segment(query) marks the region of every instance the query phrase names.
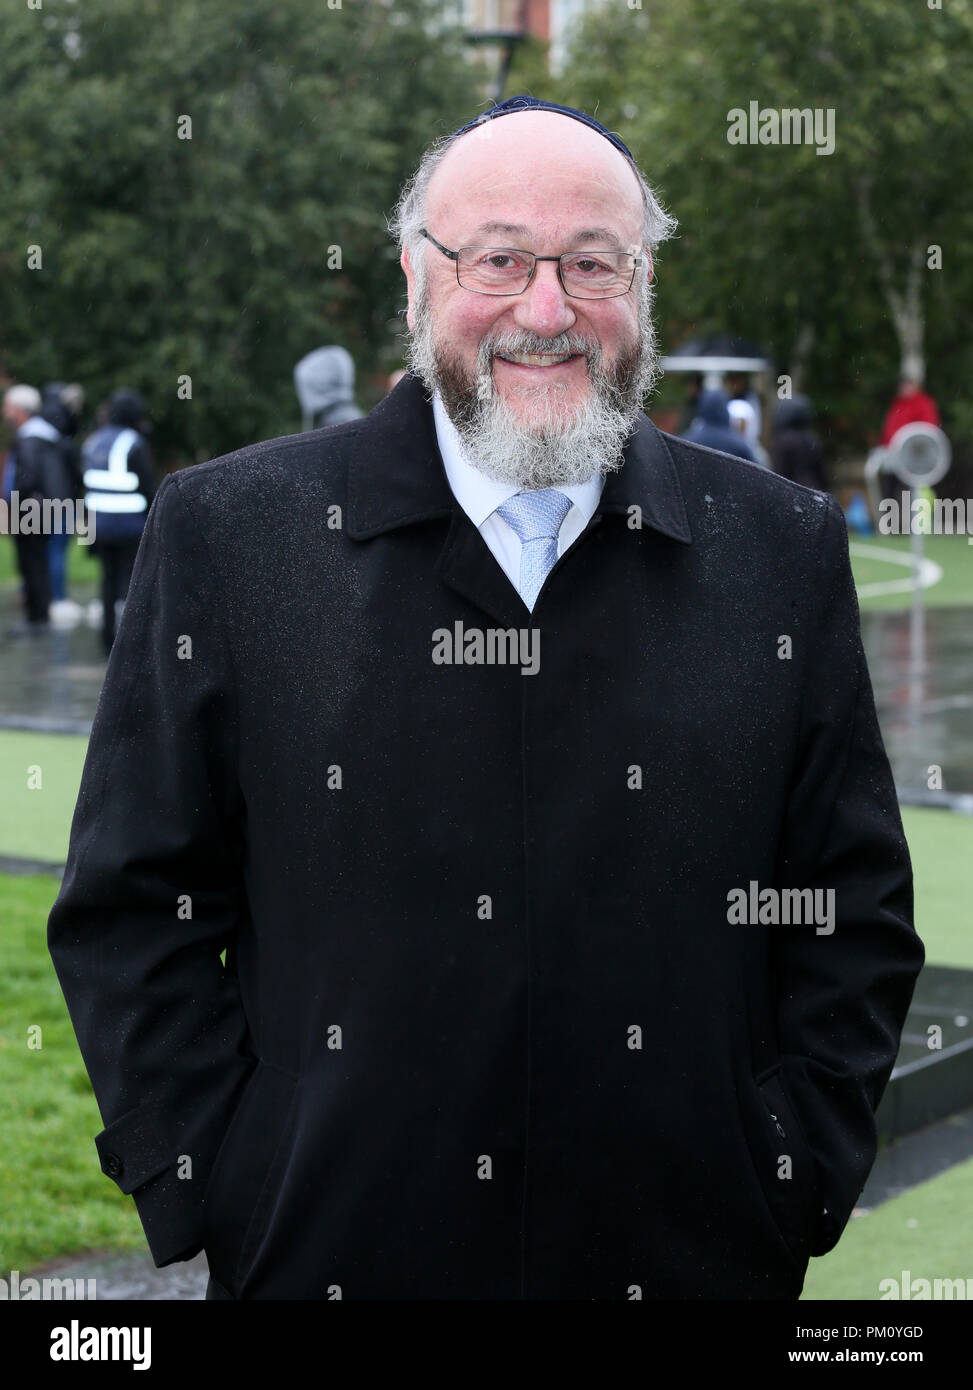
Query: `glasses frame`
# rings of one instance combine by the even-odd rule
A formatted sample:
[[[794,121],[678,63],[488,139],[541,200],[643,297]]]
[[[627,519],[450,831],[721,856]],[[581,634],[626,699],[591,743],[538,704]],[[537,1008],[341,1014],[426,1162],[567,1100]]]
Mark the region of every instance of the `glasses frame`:
[[[631,291],[637,270],[644,264],[644,257],[630,252],[614,252],[610,254],[629,254],[633,256],[632,276],[628,286],[623,290],[604,295],[579,295],[567,290],[564,281],[561,262],[565,256],[576,256],[583,253],[584,249],[563,253],[559,256],[538,256],[522,248],[495,246],[464,246],[452,251],[445,247],[425,229],[421,228],[419,232],[447,257],[454,262],[458,285],[470,292],[493,297],[515,297],[526,292],[533,280],[538,262],[547,261],[557,262],[557,276],[562,289],[566,296],[584,301],[592,301],[624,296]],[[515,252],[520,255],[531,256],[533,263],[528,280],[520,291],[499,291],[479,290],[463,284],[459,278],[459,257],[462,251],[469,249],[478,249]],[[610,253],[592,251],[592,254],[606,254]]]

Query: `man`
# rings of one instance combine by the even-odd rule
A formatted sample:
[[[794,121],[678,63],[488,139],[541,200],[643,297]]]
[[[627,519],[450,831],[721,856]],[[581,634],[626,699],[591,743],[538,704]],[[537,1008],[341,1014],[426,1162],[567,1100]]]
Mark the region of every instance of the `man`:
[[[214,1299],[478,1299],[797,1298],[809,1256],[834,1246],[875,1157],[874,1111],[887,1080],[923,951],[912,926],[912,875],[860,643],[844,525],[837,506],[734,459],[658,433],[639,408],[658,366],[651,319],[652,251],[672,227],[622,143],[585,115],[519,99],[429,151],[395,215],[409,295],[413,371],[361,422],[243,450],[167,478],[152,509],[92,735],[63,886],[50,918],[49,942],[105,1122],[96,1142],[103,1168],[135,1201],[158,1266],[206,1251]],[[741,924],[739,896],[754,884],[834,902],[812,925]]]
[[[3,416],[13,433],[13,466],[11,508],[22,514],[17,530],[13,528],[18,566],[23,586],[24,618],[8,630],[9,637],[32,636],[48,631],[51,594],[48,553],[49,535],[45,530],[42,510],[45,500],[55,495],[61,464],[61,436],[57,429],[40,416],[42,400],[39,390],[25,383],[9,387],[4,396]],[[30,510],[24,510],[29,503],[35,504]]]
[[[118,610],[125,601],[148,510],[157,490],[156,470],[144,433],[149,412],[142,394],[129,388],[118,388],[108,402],[108,423],[98,427],[84,442],[82,453],[85,500],[94,534],[92,549],[102,565],[102,647],[108,656],[115,640]]]

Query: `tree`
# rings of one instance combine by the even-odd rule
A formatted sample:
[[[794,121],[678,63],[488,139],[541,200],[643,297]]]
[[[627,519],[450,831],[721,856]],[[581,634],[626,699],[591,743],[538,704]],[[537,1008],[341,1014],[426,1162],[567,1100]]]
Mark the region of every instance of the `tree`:
[[[395,5],[267,0],[201,5],[194,0],[44,0],[44,9],[9,12],[0,54],[0,133],[8,179],[0,205],[0,357],[21,380],[77,379],[96,401],[121,383],[142,388],[153,410],[159,452],[200,459],[298,427],[291,368],[302,354],[326,341],[347,345],[361,370],[389,369],[400,357],[402,278],[385,217],[430,138],[467,118],[471,92],[460,38],[437,27],[440,8],[431,0],[396,0]],[[28,269],[28,246],[40,247],[40,265]]]
[[[973,47],[973,4],[951,0],[939,10],[924,4],[889,6],[883,1],[784,0],[644,0],[642,9],[597,6],[588,17],[559,90],[562,98],[594,111],[629,142],[681,223],[679,239],[664,250],[659,287],[669,341],[705,324],[756,339],[770,347],[782,371],[803,379],[834,412],[874,420],[906,358],[924,354],[933,364],[934,386],[945,398],[969,402],[973,354],[964,305],[973,298],[973,272],[964,251],[973,225],[973,109],[966,94]],[[732,144],[729,137],[733,109],[749,112],[751,102],[764,109],[834,112],[834,153],[818,154],[816,144]]]

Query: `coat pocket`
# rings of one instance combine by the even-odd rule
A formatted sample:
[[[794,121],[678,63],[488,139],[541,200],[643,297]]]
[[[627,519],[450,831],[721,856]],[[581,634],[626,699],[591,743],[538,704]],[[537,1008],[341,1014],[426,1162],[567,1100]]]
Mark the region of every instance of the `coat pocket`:
[[[212,1276],[237,1299],[265,1234],[280,1165],[286,1157],[291,1112],[298,1079],[261,1060],[248,1080],[213,1163],[203,1200],[203,1242]]]
[[[812,1154],[778,1066],[752,1082],[756,1097],[747,1128],[752,1161],[773,1221],[790,1254],[800,1268],[805,1268],[810,1255],[811,1238],[818,1203],[816,1170]]]

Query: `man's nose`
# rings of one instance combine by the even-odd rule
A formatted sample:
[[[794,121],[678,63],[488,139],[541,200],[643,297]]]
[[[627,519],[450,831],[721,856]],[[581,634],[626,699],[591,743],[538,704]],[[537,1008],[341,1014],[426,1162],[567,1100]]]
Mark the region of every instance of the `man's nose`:
[[[534,275],[528,287],[514,302],[514,315],[517,326],[543,337],[554,337],[571,329],[575,324],[577,317],[570,298],[565,294],[558,277],[558,264],[553,261],[538,261],[535,268]]]

